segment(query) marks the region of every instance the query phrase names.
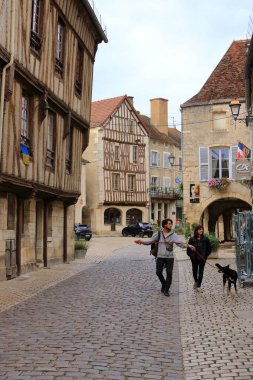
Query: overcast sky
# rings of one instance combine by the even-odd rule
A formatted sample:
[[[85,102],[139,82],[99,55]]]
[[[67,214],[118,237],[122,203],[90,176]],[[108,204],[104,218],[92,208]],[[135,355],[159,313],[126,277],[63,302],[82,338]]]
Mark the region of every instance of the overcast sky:
[[[252,14],[253,4],[252,0],[160,0],[94,0],[96,8],[101,15],[103,22],[107,28],[108,44],[103,43],[99,45],[95,63],[93,89],[93,101],[124,95],[133,96],[135,108],[144,114],[150,116],[150,99],[160,97],[169,99],[169,125],[176,124],[180,130],[180,105],[193,96],[199,91],[229,47],[233,40],[249,38],[253,31]]]

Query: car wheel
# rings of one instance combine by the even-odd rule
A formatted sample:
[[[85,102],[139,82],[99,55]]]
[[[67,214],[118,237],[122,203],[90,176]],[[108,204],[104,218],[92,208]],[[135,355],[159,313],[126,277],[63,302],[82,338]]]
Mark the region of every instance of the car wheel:
[[[134,237],[137,235],[133,233],[132,234],[131,236]]]
[[[139,237],[143,238],[144,237],[144,233],[142,232],[140,232],[139,235]]]
[[[129,236],[128,235],[126,232],[122,232],[122,236],[125,237]]]
[[[148,233],[147,235],[148,237],[152,237],[153,233]]]
[[[91,237],[85,237],[86,242],[87,241],[90,241]]]

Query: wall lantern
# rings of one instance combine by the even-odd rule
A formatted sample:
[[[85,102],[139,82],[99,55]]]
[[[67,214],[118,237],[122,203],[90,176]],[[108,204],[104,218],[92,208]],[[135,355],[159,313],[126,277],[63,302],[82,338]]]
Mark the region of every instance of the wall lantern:
[[[231,112],[236,124],[237,119],[239,122],[243,121],[246,125],[247,126],[252,126],[253,121],[253,117],[250,112],[245,118],[238,118],[240,112],[241,104],[239,100],[232,100],[229,105]]]
[[[230,102],[229,106],[233,117],[235,121],[236,121],[239,115],[240,111],[241,104],[239,100],[234,100]]]

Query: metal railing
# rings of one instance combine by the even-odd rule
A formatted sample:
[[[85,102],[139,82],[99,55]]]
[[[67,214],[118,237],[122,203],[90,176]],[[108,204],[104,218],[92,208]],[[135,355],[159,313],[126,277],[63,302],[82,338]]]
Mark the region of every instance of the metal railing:
[[[166,188],[160,187],[151,187],[149,190],[150,196],[153,197],[170,198],[177,199],[181,199],[182,197],[182,192],[178,189],[169,188],[165,187]]]
[[[234,227],[235,242],[236,252],[236,261],[239,281],[243,284],[247,280],[253,280],[253,212],[239,212],[233,215]]]

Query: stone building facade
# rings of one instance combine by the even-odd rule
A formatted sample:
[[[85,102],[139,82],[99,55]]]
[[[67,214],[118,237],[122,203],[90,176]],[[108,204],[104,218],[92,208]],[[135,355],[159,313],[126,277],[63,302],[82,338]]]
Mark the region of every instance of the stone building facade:
[[[150,220],[160,226],[163,219],[167,218],[171,218],[175,224],[181,222],[182,218],[182,196],[179,188],[182,181],[182,167],[181,144],[181,132],[173,128],[168,128],[168,100],[161,98],[150,99],[150,117],[140,115],[149,133],[149,184],[150,206]],[[174,165],[171,165],[169,157],[174,156]]]
[[[189,224],[198,223],[203,224],[206,231],[215,232],[219,239],[227,241],[233,239],[232,214],[238,210],[250,210],[252,205],[250,191],[247,181],[236,181],[236,172],[238,142],[250,148],[250,131],[244,122],[235,122],[231,116],[229,104],[233,99],[239,99],[242,105],[240,113],[245,114],[245,89],[244,74],[245,58],[249,40],[242,40],[233,42],[202,88],[199,93],[181,105],[182,117],[182,141],[183,163],[183,182],[184,216]],[[211,188],[212,178],[217,186]],[[219,183],[228,183],[227,187]]]

